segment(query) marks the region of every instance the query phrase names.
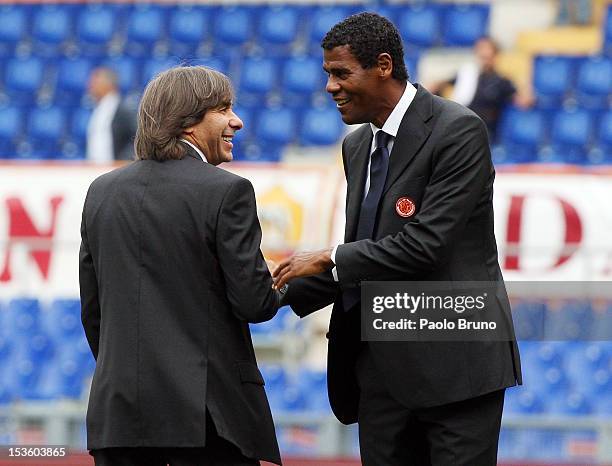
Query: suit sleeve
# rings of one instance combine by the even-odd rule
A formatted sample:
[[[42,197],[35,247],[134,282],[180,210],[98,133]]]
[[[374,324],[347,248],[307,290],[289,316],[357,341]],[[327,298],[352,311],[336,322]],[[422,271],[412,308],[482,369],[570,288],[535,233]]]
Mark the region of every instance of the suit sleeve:
[[[251,183],[245,179],[240,179],[228,189],[222,202],[218,218],[216,242],[219,262],[225,279],[227,297],[235,314],[241,319],[252,323],[267,321],[274,317],[280,304],[280,297],[278,292],[272,289],[273,281],[260,249],[262,233],[257,215],[255,194]]]
[[[79,276],[81,307],[81,318],[86,337],[94,357],[97,360],[99,348],[100,328],[100,307],[98,295],[98,284],[88,240],[86,223],[85,206],[83,209],[81,228],[81,242],[79,256]]]
[[[377,241],[365,240],[340,245],[335,256],[340,286],[349,286],[364,280],[400,280],[420,276],[437,268],[444,262],[455,238],[465,226],[468,219],[479,202],[488,202],[492,194],[490,186],[493,172],[486,129],[481,120],[473,115],[465,115],[456,119],[441,133],[445,135],[438,145],[438,149],[432,163],[432,173],[422,201],[421,209],[414,221],[407,223],[401,231]]]
[[[334,302],[337,296],[338,289],[338,283],[334,281],[331,270],[314,276],[298,278],[291,281],[287,290],[281,301],[281,305],[290,305],[293,311],[300,317],[304,317]]]

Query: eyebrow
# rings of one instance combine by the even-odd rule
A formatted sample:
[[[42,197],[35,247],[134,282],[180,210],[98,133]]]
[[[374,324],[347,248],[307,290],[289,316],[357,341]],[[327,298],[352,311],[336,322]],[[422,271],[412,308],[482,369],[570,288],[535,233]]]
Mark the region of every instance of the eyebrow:
[[[343,67],[337,67],[331,66],[333,67],[326,67],[324,64],[323,67],[324,72],[329,73],[333,73],[337,74],[340,73],[349,73],[350,69]]]

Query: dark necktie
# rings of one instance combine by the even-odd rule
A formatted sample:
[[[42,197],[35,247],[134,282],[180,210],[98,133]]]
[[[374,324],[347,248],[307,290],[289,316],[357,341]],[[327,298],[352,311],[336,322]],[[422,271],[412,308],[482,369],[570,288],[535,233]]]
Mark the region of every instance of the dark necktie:
[[[376,147],[371,156],[370,169],[370,183],[368,192],[361,206],[355,241],[372,238],[378,208],[384,187],[387,175],[389,162],[389,157],[388,144],[392,136],[380,130],[376,134]],[[361,292],[360,288],[346,290],[342,295],[344,309],[346,311],[353,307],[360,299]]]

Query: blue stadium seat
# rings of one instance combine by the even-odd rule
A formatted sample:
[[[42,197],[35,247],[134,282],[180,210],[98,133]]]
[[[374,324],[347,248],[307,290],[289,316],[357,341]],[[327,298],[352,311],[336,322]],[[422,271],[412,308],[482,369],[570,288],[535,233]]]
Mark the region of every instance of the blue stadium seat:
[[[488,34],[489,6],[482,4],[469,4],[467,5],[454,5],[449,7],[444,16],[443,41],[446,46],[459,46],[464,47],[471,46],[480,38]]]
[[[543,413],[545,408],[543,401],[537,394],[526,386],[522,387],[517,387],[506,391],[504,406],[504,413],[509,414],[514,414],[529,415]]]
[[[170,49],[171,53],[182,57],[195,55],[199,45],[210,37],[210,17],[213,9],[201,6],[189,6],[187,7],[179,7],[173,10],[170,17],[169,30]]]
[[[25,347],[28,356],[36,365],[36,366],[41,368],[55,355],[55,346],[53,342],[47,334],[41,331],[37,331],[28,335]]]
[[[536,344],[531,349],[530,354],[534,354],[532,358],[535,364],[541,365],[539,367],[548,367],[563,368],[565,352],[565,342],[551,341],[543,341],[541,342],[533,342]]]
[[[65,105],[67,104],[78,105],[86,93],[89,79],[93,66],[92,62],[85,58],[76,57],[78,58],[64,58],[59,61],[57,69],[57,78],[55,82],[55,86],[54,101],[59,104]]]
[[[330,409],[329,401],[327,391],[327,375],[325,371],[321,371],[306,369],[302,369],[298,375],[298,380],[297,385],[299,389],[305,396],[305,407],[310,411],[320,412],[323,411],[329,411]]]
[[[125,52],[133,56],[142,56],[151,54],[151,50],[157,42],[165,38],[165,24],[164,17],[167,13],[161,5],[150,4],[145,6],[137,6],[131,13],[128,20],[127,29],[127,40]]]
[[[612,302],[608,301],[607,305],[602,308],[599,306],[593,306],[594,318],[594,330],[593,339],[599,341],[601,345],[603,345],[605,350],[611,359],[612,357],[612,343],[610,343],[612,332]],[[610,161],[612,163],[612,156]],[[605,346],[607,344],[607,349]]]
[[[214,22],[216,27],[215,37],[221,44],[219,45],[220,51],[225,47],[240,47],[251,39],[253,32],[253,15],[254,9],[242,6],[242,7],[233,6],[222,8],[216,17]]]
[[[174,58],[168,57],[170,58],[152,58],[144,62],[141,82],[140,84],[143,89],[148,82],[161,72],[171,68],[178,65],[180,63]]]
[[[352,8],[345,6],[317,6],[310,17],[309,30],[308,35],[310,39],[312,50],[320,52],[321,48],[320,45],[321,41],[329,30],[336,24],[343,20],[353,12]]]
[[[287,46],[296,40],[300,17],[298,8],[293,6],[269,6],[261,14],[259,25],[259,40],[268,52],[268,46],[283,45]]]
[[[310,56],[299,56],[289,58],[284,61],[283,80],[282,84],[285,91],[292,93],[305,94],[311,94],[323,90],[324,84],[324,74],[321,68],[322,64],[320,59]]]
[[[612,152],[612,109],[603,115],[600,121],[598,135],[598,140],[599,144],[607,150]]]
[[[70,353],[75,355],[77,357],[78,365],[83,374],[90,375],[94,372],[96,364],[95,359],[94,359],[88,342],[85,336],[84,332],[75,339],[68,340],[70,351]]]
[[[76,39],[83,55],[100,57],[106,55],[110,44],[115,34],[116,28],[118,22],[116,17],[114,8],[110,5],[98,4],[91,4],[81,10],[77,18],[76,35]]]
[[[298,56],[283,60],[282,87],[284,93],[283,104],[295,107],[303,107],[309,105],[313,94],[323,92],[325,84],[325,76],[321,68],[321,59],[310,56]]]
[[[547,403],[547,412],[552,415],[583,416],[588,415],[592,413],[592,407],[587,399],[583,394],[576,392],[571,392],[566,394],[562,393],[556,396],[551,397]]]
[[[232,109],[237,116],[242,120],[242,129],[236,133],[234,137],[234,141],[242,142],[249,138],[253,133],[253,120],[251,110],[239,104],[233,105]]]
[[[22,132],[23,124],[23,117],[21,109],[13,106],[2,106],[0,109],[0,159],[5,158],[12,158],[15,154],[16,146],[16,142]]]
[[[257,118],[255,138],[263,145],[286,145],[294,139],[296,131],[297,119],[295,114],[290,108],[267,108],[260,112]]]
[[[123,94],[136,90],[140,90],[140,80],[139,71],[142,64],[137,60],[127,56],[120,56],[118,57],[110,58],[103,62],[103,66],[113,69],[117,75],[119,87]]]
[[[19,103],[31,103],[36,100],[38,92],[43,84],[44,72],[44,65],[42,60],[33,56],[26,58],[15,58],[8,60],[5,73],[5,90],[12,102]]]
[[[250,141],[240,145],[240,160],[252,162],[268,162],[275,163],[280,162],[284,148],[284,145],[264,143],[254,140],[250,140]]]
[[[590,57],[581,62],[578,71],[578,76],[576,86],[576,90],[579,104],[583,107],[594,109],[607,109],[610,102],[610,97],[612,93],[612,58],[596,57]]]
[[[537,104],[540,108],[551,109],[558,109],[569,92],[573,85],[575,77],[575,60],[569,57],[553,56],[539,56],[535,59],[533,75],[534,87],[537,99]]]
[[[608,5],[606,16],[603,27],[604,43],[604,50],[608,57],[612,57],[612,5]]]
[[[402,10],[398,17],[398,21],[397,25],[403,40],[406,49],[417,47],[431,47],[437,44],[440,38],[441,24],[441,11],[438,6],[429,4],[414,6],[411,5]]]
[[[81,335],[83,331],[81,323],[81,312],[80,301],[77,299],[57,299],[52,302],[50,307],[47,311],[43,313],[43,319],[45,322],[46,331],[57,340],[76,337]]]
[[[228,70],[228,65],[227,61],[224,57],[212,56],[201,56],[195,59],[186,60],[184,64],[187,66],[204,66],[221,72],[225,74]]]
[[[76,144],[82,148],[82,152],[85,153],[85,148],[87,136],[87,128],[92,111],[90,108],[82,107],[78,107],[72,114],[70,124],[70,139]]]
[[[0,57],[7,57],[13,55],[17,44],[24,39],[27,33],[28,19],[27,9],[23,6],[11,5],[2,5],[0,8],[0,23],[3,27],[0,27]]]
[[[415,83],[413,82],[418,82],[418,66],[420,58],[420,54],[417,49],[413,49],[404,55],[404,60],[407,70],[409,77],[409,81]]]
[[[38,367],[32,359],[24,353],[16,355],[6,374],[7,376],[3,382],[10,387],[15,399],[38,399],[37,389],[36,388],[40,377],[41,367]]]
[[[544,337],[544,326],[546,311],[546,306],[542,301],[536,300],[525,300],[512,301],[512,317],[514,324],[516,338],[520,340],[538,340]]]
[[[306,111],[302,118],[302,122],[300,132],[300,143],[303,145],[331,145],[339,142],[344,131],[344,126],[338,111],[333,107],[325,107],[321,108],[311,108]]]
[[[10,359],[13,351],[14,344],[11,337],[0,332],[0,366],[6,363],[6,361]]]
[[[276,388],[284,388],[287,383],[287,375],[284,369],[280,364],[273,364],[269,363],[260,365],[260,370],[264,379],[266,387],[266,390],[273,390]]]
[[[306,407],[306,399],[305,394],[297,387],[292,385],[288,385],[283,391],[282,398],[282,409],[285,411],[290,411],[299,412],[303,411]]]
[[[56,106],[54,107],[36,107],[31,109],[28,120],[28,129],[29,141],[31,145],[31,156],[42,159],[53,158],[59,158],[61,150],[61,144],[66,126],[66,115],[64,109]]]
[[[242,63],[240,75],[239,88],[240,94],[246,93],[251,94],[264,95],[272,91],[276,85],[278,74],[277,69],[277,65],[273,59],[267,58],[246,58]],[[240,103],[246,105],[246,101]]]
[[[51,56],[57,56],[61,50],[60,45],[72,37],[72,24],[71,11],[67,5],[54,5],[52,6],[43,6],[35,10],[33,19],[32,36],[35,42],[36,51],[38,55]]]
[[[516,163],[522,163],[534,161],[538,147],[544,137],[545,123],[543,115],[538,110],[520,110],[515,108],[511,108],[506,111],[502,119],[501,125],[501,140],[505,147],[508,154],[509,161]]]
[[[593,123],[591,114],[588,111],[580,109],[573,109],[559,111],[553,116],[551,131],[551,143],[553,147],[568,154],[584,154],[586,147],[591,141],[593,130]]]
[[[575,299],[564,302],[561,306],[549,310],[546,316],[545,329],[545,335],[548,340],[583,340],[591,338],[593,327],[593,316],[589,301]]]
[[[27,298],[15,298],[9,302],[6,311],[8,313],[6,321],[7,327],[7,333],[21,337],[26,337],[39,329],[40,325],[40,304],[37,299]]]

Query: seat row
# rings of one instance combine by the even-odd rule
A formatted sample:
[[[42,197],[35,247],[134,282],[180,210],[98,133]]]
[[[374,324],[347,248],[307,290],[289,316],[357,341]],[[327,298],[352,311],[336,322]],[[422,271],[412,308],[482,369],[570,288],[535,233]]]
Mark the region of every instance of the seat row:
[[[536,57],[534,61],[533,78],[533,85],[539,108],[555,110],[561,108],[564,103],[573,102],[585,108],[599,110],[611,108],[612,104],[612,58],[603,56],[574,57],[546,55]]]
[[[258,44],[271,53],[277,47],[319,48],[319,44],[325,33],[335,24],[353,13],[374,9],[388,17],[397,25],[408,47],[457,46],[471,46],[476,39],[486,34],[488,27],[489,7],[480,3],[455,5],[431,3],[415,4],[380,4],[376,6],[365,2],[350,5],[328,6],[296,5],[268,6],[238,5],[230,6],[177,6],[157,4],[139,5],[124,4],[58,5],[39,7],[24,5],[3,6],[0,10],[0,24],[8,25],[0,31],[1,54],[7,55],[24,46],[35,47],[52,57],[78,49],[89,55],[105,54],[110,50],[121,51],[134,56],[146,54],[154,47],[162,45],[174,52],[195,52],[202,44],[213,43],[222,51],[230,47]]]
[[[76,160],[84,158],[86,145],[87,126],[92,110],[82,107],[62,107],[58,106],[23,108],[12,106],[0,107],[0,159],[53,159]],[[285,146],[292,143],[308,146],[330,145],[339,141],[344,131],[344,127],[336,108],[328,106],[312,107],[302,111],[295,108],[274,106],[258,109],[236,106],[234,110],[244,123],[243,130],[239,131],[235,140],[235,154],[237,160],[244,159],[257,160],[260,152],[268,153],[267,160],[278,161]]]
[[[612,164],[612,110],[604,111],[595,111],[582,108],[570,108],[558,111],[544,111],[536,109],[526,110],[511,108],[506,111],[501,122],[499,142],[501,144],[493,149],[495,163],[527,163],[536,161],[545,163],[604,164]]]

